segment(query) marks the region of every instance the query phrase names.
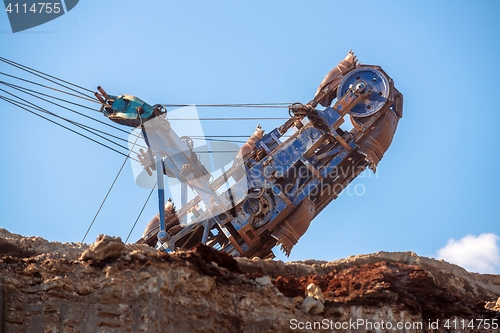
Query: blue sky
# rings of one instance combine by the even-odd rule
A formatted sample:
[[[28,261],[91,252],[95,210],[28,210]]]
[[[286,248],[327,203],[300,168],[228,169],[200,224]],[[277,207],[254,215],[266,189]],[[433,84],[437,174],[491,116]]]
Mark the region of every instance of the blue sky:
[[[356,179],[352,186],[318,216],[293,250],[289,260],[310,259],[332,260],[358,254],[382,251],[413,251],[420,255],[445,258],[463,265],[470,270],[500,273],[500,259],[498,241],[500,216],[498,188],[499,149],[496,143],[500,113],[496,111],[496,88],[500,74],[499,1],[358,1],[349,5],[339,1],[264,1],[244,2],[222,1],[130,1],[81,2],[70,12],[52,21],[24,32],[12,34],[6,14],[0,14],[0,34],[1,56],[91,89],[101,84],[110,94],[133,94],[151,103],[235,103],[308,102],[326,73],[352,48],[362,63],[381,65],[404,95],[404,113],[391,147],[380,164],[378,174]],[[23,235],[38,235],[52,241],[72,242],[81,240],[124,159],[119,155],[0,100],[4,124],[0,142],[2,157],[0,165],[0,226]],[[100,232],[126,238],[149,192],[135,185],[128,163],[86,239],[90,243]],[[206,135],[250,135],[258,122],[203,122]],[[287,110],[202,109],[199,116],[287,116]],[[129,241],[138,239],[147,221],[156,214],[156,201],[151,199]],[[477,249],[479,254],[466,262],[448,253],[472,253],[467,249]],[[281,122],[268,120],[259,122],[269,132]],[[19,74],[2,62],[0,71]],[[365,191],[353,193],[354,186]]]

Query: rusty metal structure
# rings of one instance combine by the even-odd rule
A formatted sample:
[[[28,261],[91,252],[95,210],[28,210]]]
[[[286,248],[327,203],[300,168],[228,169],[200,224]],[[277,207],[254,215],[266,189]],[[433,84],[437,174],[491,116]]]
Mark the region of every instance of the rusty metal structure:
[[[298,103],[289,106],[289,118],[285,123],[266,134],[259,126],[255,132],[241,148],[230,168],[214,180],[193,151],[192,139],[185,137],[179,137],[170,125],[166,109],[160,105],[150,105],[131,95],[110,96],[100,87],[96,96],[103,104],[101,110],[111,121],[140,129],[148,148],[142,151],[138,158],[151,176],[156,173],[158,184],[159,213],[148,225],[139,243],[146,243],[166,251],[187,248],[202,243],[235,256],[274,258],[273,248],[279,244],[287,256],[315,217],[342,192],[349,183],[368,167],[374,171],[391,144],[399,120],[402,116],[403,96],[395,87],[393,81],[380,66],[361,65],[351,51],[338,65],[326,75],[312,100],[306,104]],[[195,192],[195,198],[184,204],[177,210],[170,201],[164,202],[164,175],[176,178]],[[348,114],[353,128],[347,132],[340,128]]]

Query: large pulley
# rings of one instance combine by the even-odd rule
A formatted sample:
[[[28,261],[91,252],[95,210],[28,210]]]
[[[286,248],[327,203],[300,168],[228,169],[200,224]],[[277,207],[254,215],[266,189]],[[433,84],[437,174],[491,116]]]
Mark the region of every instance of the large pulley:
[[[384,107],[389,97],[390,89],[389,82],[385,74],[373,67],[365,66],[354,70],[346,75],[342,80],[338,86],[337,99],[340,100],[344,94],[348,92],[350,87],[357,87],[364,84],[364,89],[367,93],[367,96],[361,100],[350,110],[349,114],[354,117],[366,117],[374,114]]]
[[[270,194],[265,191],[262,191],[258,194],[250,193],[243,203],[242,208],[243,212],[251,217],[251,223],[254,228],[260,227],[269,221],[273,213],[274,209],[274,203],[273,199]]]

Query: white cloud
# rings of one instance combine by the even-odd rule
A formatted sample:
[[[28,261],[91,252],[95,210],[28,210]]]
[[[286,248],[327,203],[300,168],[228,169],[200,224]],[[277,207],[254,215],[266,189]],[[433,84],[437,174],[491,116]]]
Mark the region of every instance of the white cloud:
[[[468,235],[459,240],[449,239],[446,245],[437,252],[438,258],[461,266],[469,271],[481,273],[492,273],[496,274],[500,273],[500,247],[498,243],[500,238],[496,235],[492,233],[484,233],[478,236]]]

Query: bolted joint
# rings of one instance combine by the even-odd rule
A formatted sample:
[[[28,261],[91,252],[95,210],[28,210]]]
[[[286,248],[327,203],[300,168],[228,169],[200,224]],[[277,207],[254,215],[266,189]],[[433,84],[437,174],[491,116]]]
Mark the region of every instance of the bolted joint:
[[[366,88],[367,87],[365,82],[361,81],[350,85],[349,88],[353,93],[357,95],[362,94],[365,92]]]
[[[168,234],[165,230],[162,230],[158,232],[157,236],[159,241],[163,242],[169,239],[169,235]]]

